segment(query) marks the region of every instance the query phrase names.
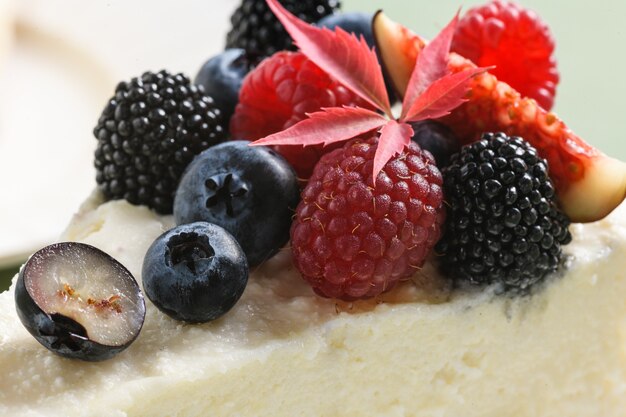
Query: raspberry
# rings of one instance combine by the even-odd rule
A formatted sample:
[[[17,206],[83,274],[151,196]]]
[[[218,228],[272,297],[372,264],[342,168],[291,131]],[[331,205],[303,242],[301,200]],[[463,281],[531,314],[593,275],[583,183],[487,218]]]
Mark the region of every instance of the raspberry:
[[[559,78],[554,52],[555,43],[547,25],[541,20],[537,14],[514,3],[500,0],[495,0],[483,6],[470,9],[460,21],[452,43],[451,50],[471,60],[479,66],[497,66],[491,72],[500,80],[509,84],[523,95],[535,99],[546,111],[553,107],[555,93]]]
[[[420,268],[440,236],[445,214],[443,206],[442,177],[431,154],[422,150],[413,142],[399,155],[391,159],[377,176],[376,186],[372,185],[372,171],[377,142],[375,136],[367,139],[355,139],[322,157],[303,192],[291,230],[293,259],[297,268],[319,295],[347,300],[372,297],[389,290],[400,280],[408,278]]]
[[[448,209],[444,236],[437,245],[437,252],[441,254],[441,265],[444,272],[456,280],[479,284],[499,283],[506,289],[512,291],[524,291],[558,268],[561,262],[561,246],[570,243],[569,220],[557,207],[555,189],[548,175],[548,163],[537,156],[537,150],[521,138],[490,133],[483,135],[480,141],[464,146],[459,153],[452,156],[450,165],[443,170],[445,195]]]
[[[264,61],[245,78],[240,92],[239,101],[230,123],[230,130],[233,137],[238,139],[255,140],[285,129],[306,118],[306,113],[318,111],[323,107],[357,106],[371,108],[371,106],[344,87],[299,52],[279,52]],[[329,150],[336,149],[337,145],[324,148],[322,145],[305,147],[295,146],[275,146],[276,150],[283,155],[294,168],[300,178],[307,179],[320,157]]]

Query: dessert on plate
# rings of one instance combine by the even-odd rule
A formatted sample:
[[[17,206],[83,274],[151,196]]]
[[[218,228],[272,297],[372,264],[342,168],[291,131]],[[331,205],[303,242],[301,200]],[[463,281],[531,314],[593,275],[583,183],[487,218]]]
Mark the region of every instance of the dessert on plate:
[[[169,318],[146,300],[146,321],[138,339],[125,351],[109,361],[94,363],[66,359],[49,353],[26,332],[17,318],[12,291],[0,294],[2,394],[3,415],[30,416],[80,415],[187,415],[309,415],[490,416],[513,415],[621,416],[626,404],[622,391],[626,375],[623,359],[626,279],[621,271],[626,254],[626,214],[622,208],[601,222],[573,227],[573,240],[565,253],[572,258],[566,273],[551,278],[533,297],[506,298],[489,291],[450,291],[443,282],[422,290],[414,284],[403,285],[382,298],[356,303],[338,302],[315,295],[293,267],[288,252],[282,252],[252,274],[242,298],[221,320],[200,325],[186,325]],[[173,225],[172,219],[122,201],[102,203],[94,196],[83,207],[62,238],[95,245],[118,259],[136,276],[140,276],[142,256],[156,237]]]
[[[495,1],[456,17],[429,43],[383,15],[340,13],[336,1],[245,1],[234,15],[227,50],[205,63],[193,84],[182,74],[151,71],[118,85],[94,128],[97,190],[86,200],[58,242],[34,253],[14,279],[11,290],[0,295],[0,411],[2,415],[223,416],[303,415],[422,416],[622,416],[626,410],[624,353],[626,321],[626,222],[624,165],[582,141],[550,110],[558,81],[551,34],[536,15],[512,3]],[[483,42],[487,27],[500,29],[501,48],[509,48],[525,36],[514,66],[493,42]],[[514,68],[533,61],[539,75],[530,79]],[[278,31],[245,32],[248,23],[262,21]],[[299,49],[288,52],[287,32]],[[367,44],[377,43],[378,56]]]

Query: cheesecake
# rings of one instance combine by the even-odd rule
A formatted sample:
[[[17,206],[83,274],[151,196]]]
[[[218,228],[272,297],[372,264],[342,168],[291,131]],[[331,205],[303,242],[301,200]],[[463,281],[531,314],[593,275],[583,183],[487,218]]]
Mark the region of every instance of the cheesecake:
[[[429,287],[420,284],[420,275],[378,298],[353,302],[340,302],[316,296],[292,265],[289,251],[284,251],[251,272],[249,283],[240,301],[223,318],[207,324],[185,324],[171,319],[147,301],[144,328],[135,343],[111,361],[96,363],[69,360],[52,354],[33,339],[17,319],[13,289],[0,295],[0,415],[17,416],[235,416],[337,416],[341,415],[384,416],[623,416],[626,406],[626,206],[622,206],[604,220],[595,223],[572,226],[573,242],[565,248],[566,266],[529,295],[521,297],[500,296],[495,290],[452,290],[428,263],[420,273],[428,277]],[[74,217],[61,239],[88,243],[107,252],[124,264],[136,277],[140,277],[143,256],[153,240],[173,224],[172,216],[160,216],[144,207],[133,206],[124,201],[103,202],[96,192]]]
[[[359,120],[381,134],[360,135],[320,157],[298,199],[294,163],[303,162],[298,154],[290,165],[272,149],[224,140],[219,109],[181,74],[147,72],[119,85],[93,130],[98,142],[95,158],[98,187],[75,214],[58,243],[35,253],[14,279],[10,290],[0,295],[0,415],[19,416],[465,416],[623,416],[626,409],[626,208],[624,197],[626,165],[615,162],[612,176],[603,168],[610,159],[573,134],[561,120],[482,69],[441,47],[454,31],[455,19],[428,46],[419,38],[378,14],[373,23],[385,63],[399,63],[393,82],[404,81],[408,106],[397,121],[363,108],[334,107],[251,144],[294,145],[303,131],[314,146],[323,127],[323,142],[353,130]],[[241,84],[232,129],[264,122],[249,115],[277,91],[286,98],[297,83],[339,75],[354,92],[370,87],[370,100],[384,113],[392,113],[375,57],[363,42],[301,23],[273,0],[268,5],[302,47],[302,52],[278,52],[251,71]],[[463,132],[453,117],[480,125],[481,139],[464,145],[443,167],[411,137],[420,102],[432,102],[428,95],[435,83],[448,89],[438,114],[452,112],[442,135],[455,135],[456,144],[477,132]],[[304,108],[298,100],[341,92],[345,87],[332,85],[322,92],[298,86],[289,112]],[[324,39],[338,42],[360,58],[346,63],[342,55],[319,57]],[[418,53],[433,67],[423,74],[429,88],[410,75]],[[242,292],[233,293],[222,262],[230,254]],[[360,61],[378,81],[368,87],[357,80]],[[302,70],[302,74],[278,86],[258,87]],[[224,53],[217,63],[241,62],[239,54]],[[214,77],[224,65],[208,65],[201,70]],[[378,147],[399,149],[379,159]],[[326,71],[312,71],[305,58],[317,63]],[[495,117],[484,108],[506,109]]]

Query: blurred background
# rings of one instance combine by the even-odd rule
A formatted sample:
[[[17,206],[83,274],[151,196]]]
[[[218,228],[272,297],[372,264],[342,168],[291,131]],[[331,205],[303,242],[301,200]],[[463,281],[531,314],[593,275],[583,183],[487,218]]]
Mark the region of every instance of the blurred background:
[[[223,48],[225,35],[229,28],[229,17],[239,0],[114,0],[85,2],[80,0],[0,0],[0,290],[7,287],[17,268],[30,253],[55,240],[95,185],[92,155],[96,142],[91,132],[106,100],[111,96],[118,81],[152,70],[182,71],[193,77],[203,62]],[[581,0],[519,0],[521,4],[536,11],[549,25],[557,41],[557,56],[561,78],[554,110],[580,136],[609,154],[626,160],[626,147],[622,141],[626,91],[626,82],[624,78],[626,31],[623,21],[626,11],[625,0],[604,0],[592,3]],[[342,0],[344,10],[374,11],[383,7],[387,14],[428,39],[437,33],[462,5],[463,11],[485,1],[437,0]]]

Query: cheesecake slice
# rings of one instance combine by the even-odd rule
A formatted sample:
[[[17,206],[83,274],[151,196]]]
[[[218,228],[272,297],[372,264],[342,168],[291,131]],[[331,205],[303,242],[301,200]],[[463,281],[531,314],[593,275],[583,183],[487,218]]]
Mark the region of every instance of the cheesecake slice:
[[[112,360],[95,364],[56,357],[36,342],[20,323],[15,310],[13,289],[0,295],[0,415],[7,416],[441,416],[453,417],[552,416],[623,416],[626,409],[626,205],[604,220],[593,224],[571,226],[575,241],[567,247],[567,266],[530,296],[514,298],[485,291],[450,290],[443,280],[431,279],[436,272],[427,266],[422,272],[436,284],[424,290],[408,282],[376,300],[342,304],[316,296],[292,267],[288,251],[284,251],[254,271],[242,299],[226,316],[212,323],[193,325],[172,320],[146,301],[147,314],[143,330],[135,343]],[[172,218],[118,200],[102,204],[95,193],[75,216],[62,238],[96,245],[126,265],[140,282],[143,256],[154,238],[173,225]]]

